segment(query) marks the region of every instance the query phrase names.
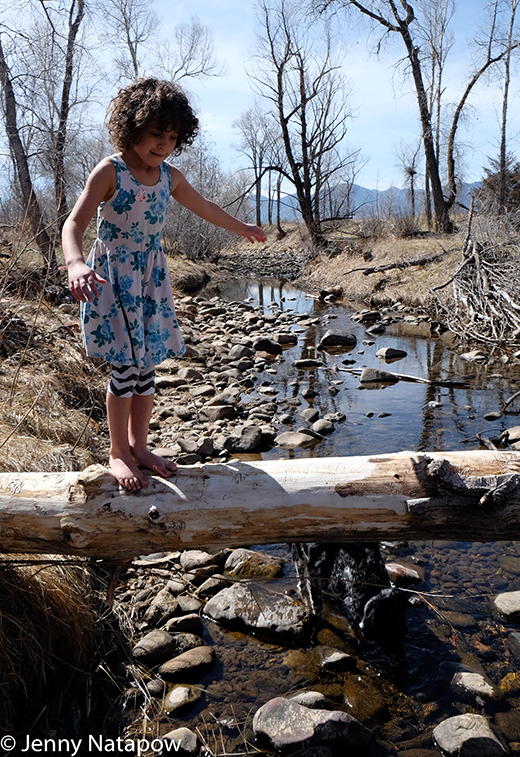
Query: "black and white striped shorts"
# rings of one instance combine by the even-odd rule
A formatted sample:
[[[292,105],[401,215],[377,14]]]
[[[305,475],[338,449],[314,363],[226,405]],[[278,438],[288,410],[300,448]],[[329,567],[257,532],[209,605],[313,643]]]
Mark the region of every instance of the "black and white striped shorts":
[[[131,365],[129,366],[112,366],[112,373],[110,382],[108,388],[108,392],[118,397],[130,398],[135,394],[144,396],[153,394],[155,391],[155,369],[151,368],[141,373],[136,366]]]

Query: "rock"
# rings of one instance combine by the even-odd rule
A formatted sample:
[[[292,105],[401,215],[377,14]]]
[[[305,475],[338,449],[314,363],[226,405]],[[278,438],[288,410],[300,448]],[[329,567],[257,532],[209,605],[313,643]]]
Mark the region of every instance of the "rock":
[[[184,571],[188,572],[199,567],[205,567],[214,563],[214,556],[207,552],[200,550],[185,550],[180,556],[180,563]]]
[[[330,347],[348,346],[351,347],[357,345],[357,340],[354,334],[344,331],[340,331],[328,330],[321,338],[317,349],[324,349]]]
[[[407,588],[420,582],[423,578],[423,571],[416,566],[402,563],[393,563],[386,563],[385,567],[391,582],[395,585],[399,587]]]
[[[177,372],[178,377],[182,378],[188,381],[202,381],[204,377],[202,373],[194,368],[186,367],[187,368],[182,368]]]
[[[304,369],[310,369],[318,367],[324,367],[324,362],[311,358],[306,358],[304,359],[299,359],[292,362],[292,367],[293,367],[299,370]]]
[[[512,443],[520,441],[520,426],[515,426],[505,430],[504,433],[506,440],[510,443]]]
[[[163,701],[162,707],[164,712],[168,714],[185,709],[199,701],[201,694],[201,689],[187,685],[177,685],[170,690]]]
[[[156,596],[146,611],[144,616],[144,620],[151,625],[162,625],[177,613],[178,609],[178,600],[174,598],[167,588],[163,588]]]
[[[195,648],[185,651],[173,659],[168,660],[159,667],[158,674],[168,682],[180,682],[187,683],[200,680],[213,667],[215,660],[215,653],[212,647],[206,646],[200,646]]]
[[[360,380],[361,383],[377,382],[382,383],[397,383],[400,378],[393,373],[375,368],[364,368],[361,375]]]
[[[253,347],[255,351],[265,352],[272,355],[278,355],[283,353],[282,346],[277,342],[272,339],[265,337],[260,337],[253,342]]]
[[[132,650],[132,656],[134,660],[148,667],[151,667],[164,661],[174,654],[176,647],[175,638],[166,631],[156,630],[149,633],[142,638]]]
[[[330,420],[322,419],[318,419],[312,426],[312,430],[319,434],[323,436],[327,436],[333,433],[335,429],[333,424]]]
[[[311,709],[330,709],[330,702],[323,693],[316,691],[308,690],[306,691],[301,691],[288,696],[287,698]]]
[[[275,443],[281,447],[290,449],[312,447],[318,440],[306,433],[287,431],[287,432],[283,432],[275,438]]]
[[[520,591],[513,591],[499,594],[495,597],[494,604],[497,611],[508,619],[511,620],[516,620],[520,619]]]
[[[216,576],[209,578],[200,585],[195,592],[197,598],[206,599],[216,594],[228,586],[230,582],[224,576]]]
[[[199,612],[202,606],[202,602],[196,598],[184,595],[178,598],[180,611],[184,614],[190,614]]]
[[[263,440],[261,430],[256,426],[239,426],[230,434],[225,443],[225,449],[231,452],[244,453],[257,451],[262,445]]]
[[[381,319],[381,313],[378,311],[364,311],[355,319],[364,324],[368,323],[372,323]]]
[[[499,419],[502,415],[503,414],[499,411],[495,411],[484,414],[483,419],[487,421],[494,421]]]
[[[164,630],[172,634],[181,632],[185,632],[193,634],[197,636],[202,636],[203,630],[203,625],[202,620],[198,614],[192,613],[190,614],[173,618],[166,623]]]
[[[499,693],[496,688],[483,674],[463,671],[455,674],[450,684],[455,688],[460,688],[466,692],[476,697],[487,699],[495,699]]]
[[[146,682],[146,689],[149,695],[154,698],[162,699],[165,694],[166,689],[166,685],[164,681],[160,679],[156,678]]]
[[[473,362],[482,363],[486,361],[488,356],[482,351],[477,349],[478,350],[473,350],[469,352],[461,354],[461,358],[469,362]]]
[[[369,334],[376,335],[381,334],[386,332],[386,327],[381,323],[379,323],[374,325],[367,329],[367,333]]]
[[[172,633],[171,635],[173,639],[173,648],[171,654],[168,656],[171,658],[187,651],[204,645],[204,641],[198,636],[194,634],[186,632],[180,632],[176,633]]]
[[[445,757],[458,757],[462,755],[466,757],[503,757],[507,752],[491,729],[486,718],[477,714],[464,714],[449,718],[435,727],[432,734],[435,744]]]
[[[168,739],[174,742],[174,752],[171,752],[182,757],[196,757],[199,751],[199,743],[198,736],[189,729],[185,727],[182,727],[169,732],[162,736],[162,740]],[[163,755],[172,751],[172,750],[163,749]]]
[[[269,701],[256,712],[253,721],[253,731],[260,745],[279,751],[290,751],[297,747],[329,746],[334,747],[357,747],[366,746],[372,739],[372,733],[354,718],[343,711],[312,710],[292,700],[278,697]]]
[[[230,350],[228,354],[229,357],[234,360],[246,357],[251,357],[255,352],[249,347],[245,345],[239,344],[235,344]]]
[[[520,632],[511,632],[508,637],[508,645],[511,651],[515,656],[515,657],[520,658]]]
[[[377,358],[382,359],[388,360],[392,359],[399,359],[407,357],[407,352],[396,348],[386,347],[378,350],[375,354]]]
[[[319,411],[315,408],[309,408],[311,407],[305,409],[300,413],[300,417],[307,421],[311,423],[315,421],[319,418]]]
[[[241,578],[264,577],[280,577],[283,573],[284,560],[243,548],[238,548],[231,553],[227,559],[225,565],[225,570],[230,576]]]
[[[204,609],[204,615],[226,627],[233,629],[252,631],[270,638],[284,637],[294,639],[302,636],[307,619],[307,614],[302,604],[297,600],[288,596],[272,592],[260,584],[254,583],[243,584],[237,583],[222,591],[208,601]]]
[[[200,415],[205,417],[209,422],[214,423],[215,421],[228,419],[229,420],[233,419],[236,414],[235,406],[228,404],[224,405],[205,405],[200,411]]]
[[[317,646],[314,651],[317,658],[318,665],[324,670],[331,672],[337,672],[352,671],[356,669],[356,661],[354,657],[338,649],[326,646]]]

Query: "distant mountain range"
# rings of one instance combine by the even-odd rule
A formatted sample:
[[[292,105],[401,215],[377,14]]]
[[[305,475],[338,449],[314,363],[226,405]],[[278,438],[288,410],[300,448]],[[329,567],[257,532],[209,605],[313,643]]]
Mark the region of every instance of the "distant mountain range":
[[[385,190],[370,189],[354,184],[351,191],[350,206],[353,217],[360,217],[372,215],[393,216],[403,216],[411,212],[410,193],[407,188],[391,187]],[[283,195],[282,200],[281,219],[287,221],[293,221],[301,219],[296,195]],[[462,184],[458,202],[464,207],[469,208],[471,193],[480,186],[480,182]],[[415,188],[415,208],[418,215],[423,212],[424,189]],[[261,204],[261,213],[262,223],[266,223],[268,218],[268,198],[262,195]],[[274,218],[276,213],[274,202],[272,212]],[[338,190],[338,197],[342,194],[341,186]]]

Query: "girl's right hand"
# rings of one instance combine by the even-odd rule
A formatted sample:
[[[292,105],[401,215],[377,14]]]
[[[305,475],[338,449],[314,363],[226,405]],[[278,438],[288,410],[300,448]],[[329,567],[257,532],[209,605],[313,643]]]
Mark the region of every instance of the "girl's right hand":
[[[68,268],[69,284],[70,290],[75,299],[81,302],[91,302],[94,298],[99,296],[99,290],[97,284],[101,284],[106,283],[106,280],[92,270],[86,263],[78,261],[69,265]]]

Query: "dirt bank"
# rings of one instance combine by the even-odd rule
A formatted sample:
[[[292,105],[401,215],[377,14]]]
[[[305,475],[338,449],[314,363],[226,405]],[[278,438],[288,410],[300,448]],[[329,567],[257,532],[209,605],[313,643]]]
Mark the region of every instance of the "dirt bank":
[[[266,229],[267,242],[246,248],[242,240],[218,259],[218,270],[213,275],[219,277],[279,277],[289,279],[304,290],[315,293],[333,286],[341,286],[346,297],[361,304],[375,306],[400,302],[415,307],[426,307],[431,300],[430,289],[446,282],[456,269],[460,262],[465,230],[450,236],[430,234],[418,237],[402,238],[390,232],[385,238],[374,238],[363,234],[358,227],[351,226],[336,232],[331,237],[332,243],[329,249],[318,253],[314,252],[302,227],[293,224],[282,239],[278,237],[276,230]],[[367,268],[376,269],[390,264],[401,266],[366,274]],[[421,265],[407,265],[412,261],[433,259]]]

